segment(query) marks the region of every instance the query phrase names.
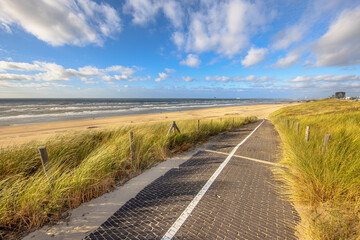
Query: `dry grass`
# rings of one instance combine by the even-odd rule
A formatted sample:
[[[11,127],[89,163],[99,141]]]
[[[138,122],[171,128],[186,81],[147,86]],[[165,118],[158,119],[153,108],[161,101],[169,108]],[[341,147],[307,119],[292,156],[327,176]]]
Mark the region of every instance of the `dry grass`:
[[[300,239],[359,239],[360,233],[360,114],[360,103],[355,101],[323,100],[284,108],[272,114],[272,119],[282,138],[284,155],[281,164],[289,166],[289,170],[276,171],[277,176],[285,183],[285,192],[296,205],[302,219],[299,229]],[[331,138],[325,150],[322,146],[325,133],[330,134]],[[310,126],[310,141],[305,143],[305,126]],[[286,127],[285,119],[289,119],[295,123],[292,129]],[[300,122],[300,135],[296,134],[296,122]]]
[[[66,135],[51,139],[42,143],[33,142],[25,145],[0,150],[0,238],[8,238],[12,234],[37,228],[54,219],[58,219],[61,213],[68,209],[76,208],[80,204],[111,190],[115,187],[117,180],[121,180],[134,173],[138,173],[145,169],[150,167],[155,163],[163,160],[175,153],[183,151],[220,133],[254,121],[254,118],[237,118],[233,125],[233,117],[222,119],[221,124],[219,119],[201,121],[199,134],[197,130],[197,120],[190,120],[177,122],[182,134],[172,134],[166,138],[166,133],[171,123],[144,124],[131,127],[123,127],[111,130],[90,130]],[[37,147],[42,145],[46,145],[50,161],[50,167],[46,176],[43,171]],[[129,139],[129,130],[134,132],[134,141],[135,159],[133,164],[130,160]]]

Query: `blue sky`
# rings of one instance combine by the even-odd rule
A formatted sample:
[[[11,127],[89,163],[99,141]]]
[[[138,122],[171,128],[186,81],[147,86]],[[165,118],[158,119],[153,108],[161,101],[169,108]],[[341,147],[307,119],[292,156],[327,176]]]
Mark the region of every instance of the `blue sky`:
[[[284,0],[250,1],[244,0],[208,1],[142,0],[112,0],[106,1],[84,0],[0,0],[0,98],[25,97],[54,97],[74,98],[83,97],[156,98],[161,97],[256,98],[297,98],[328,97],[335,91],[344,91],[353,96],[360,96],[360,2],[356,0],[320,0],[306,1]]]

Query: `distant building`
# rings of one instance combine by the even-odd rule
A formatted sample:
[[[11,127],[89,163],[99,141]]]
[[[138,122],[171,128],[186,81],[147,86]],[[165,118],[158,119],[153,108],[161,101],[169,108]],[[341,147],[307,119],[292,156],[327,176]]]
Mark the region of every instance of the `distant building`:
[[[345,98],[346,94],[345,92],[335,92],[335,98],[340,99]]]

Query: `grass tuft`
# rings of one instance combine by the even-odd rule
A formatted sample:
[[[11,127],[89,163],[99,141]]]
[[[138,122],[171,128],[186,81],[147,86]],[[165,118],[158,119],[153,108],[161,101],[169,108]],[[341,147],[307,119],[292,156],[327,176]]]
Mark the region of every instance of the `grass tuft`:
[[[133,127],[127,126],[115,129],[108,129],[102,130],[96,129],[64,135],[52,138],[44,142],[32,142],[28,144],[15,147],[0,149],[0,238],[8,238],[21,231],[28,231],[42,226],[49,221],[58,219],[63,211],[77,207],[81,204],[101,195],[115,187],[117,181],[127,179],[130,175],[138,174],[145,169],[150,167],[157,162],[162,161],[176,153],[184,151],[198,143],[208,140],[210,137],[257,120],[253,118],[236,118],[234,125],[232,117],[222,119],[221,124],[219,119],[209,120],[200,120],[200,132],[197,131],[197,120],[178,121],[177,124],[182,132],[178,134],[166,135],[171,122],[137,125]],[[50,161],[50,165],[47,174],[44,173],[37,147],[46,145]],[[129,137],[129,131],[133,131],[135,156],[134,163],[130,160]]]
[[[283,169],[276,172],[277,177],[285,183],[284,191],[296,205],[302,219],[302,223],[299,227],[300,239],[358,239],[360,235],[360,134],[360,102],[329,99],[284,108],[272,113],[272,119],[282,139],[284,155],[281,164],[289,166],[289,170]],[[305,126],[310,126],[310,142],[305,142]],[[324,133],[332,135],[328,144],[323,150]],[[293,129],[288,128],[285,121],[287,119],[295,122]],[[300,122],[300,134],[296,133],[296,122]]]

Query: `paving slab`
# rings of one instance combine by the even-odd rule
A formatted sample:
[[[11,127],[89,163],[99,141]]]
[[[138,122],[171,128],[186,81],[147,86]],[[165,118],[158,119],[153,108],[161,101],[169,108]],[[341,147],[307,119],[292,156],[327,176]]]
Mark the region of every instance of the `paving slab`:
[[[173,232],[174,239],[295,239],[295,233],[293,228],[299,220],[297,213],[289,203],[281,199],[275,187],[278,183],[273,178],[269,165],[237,157],[233,157],[221,172],[197,205],[183,224],[179,223],[179,230]],[[96,230],[90,234],[84,239],[161,239],[174,223],[178,225],[177,220],[209,179],[226,158],[223,153],[230,153],[238,143],[242,141],[261,122],[259,121],[222,135],[215,143],[207,147],[213,152],[201,151],[177,168],[170,171],[150,184],[137,195],[126,203]],[[237,150],[235,154],[267,161],[275,162],[278,151],[278,135],[269,121],[265,121],[261,127]]]

